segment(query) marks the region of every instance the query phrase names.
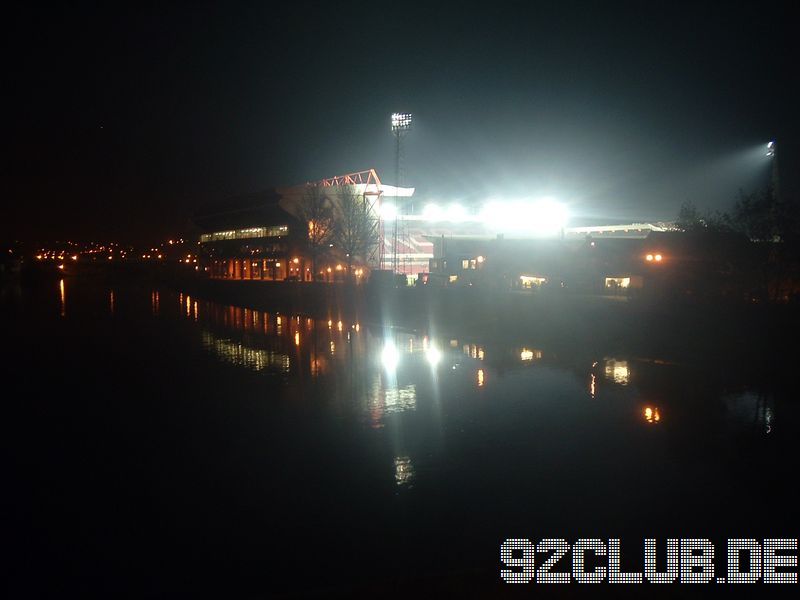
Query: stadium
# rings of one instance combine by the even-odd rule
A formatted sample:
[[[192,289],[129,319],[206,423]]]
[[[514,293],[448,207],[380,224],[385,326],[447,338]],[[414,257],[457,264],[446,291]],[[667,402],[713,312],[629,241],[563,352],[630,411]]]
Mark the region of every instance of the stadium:
[[[415,188],[384,185],[374,168],[293,186],[288,186],[229,199],[223,205],[205,208],[192,219],[199,229],[204,271],[212,278],[258,280],[334,281],[345,279],[350,269],[357,280],[364,280],[377,270],[406,276],[409,284],[428,283],[427,274],[438,273],[446,277],[446,284],[458,281],[455,271],[483,269],[493,251],[502,248],[503,262],[519,262],[523,271],[526,257],[585,245],[587,240],[616,240],[613,244],[637,253],[648,235],[673,229],[669,223],[643,223],[571,226],[565,207],[549,198],[526,201],[489,199],[478,207],[466,207],[456,203],[421,202],[415,196]],[[310,240],[315,227],[312,219],[307,218],[310,189],[330,207],[333,231],[345,220],[341,198],[356,199],[362,222],[361,234],[365,239],[362,251],[350,255],[337,242],[335,234],[328,237],[324,251],[315,256]],[[520,273],[509,276],[533,278],[524,282],[548,278]]]

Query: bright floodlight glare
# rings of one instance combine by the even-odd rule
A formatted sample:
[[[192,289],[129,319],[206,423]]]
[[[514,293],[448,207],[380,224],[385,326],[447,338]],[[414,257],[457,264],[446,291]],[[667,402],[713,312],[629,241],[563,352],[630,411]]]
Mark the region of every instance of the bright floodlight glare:
[[[397,216],[397,207],[393,204],[382,204],[379,210],[381,219],[388,221],[395,220]]]
[[[534,228],[546,232],[557,231],[563,228],[566,223],[567,216],[566,208],[561,204],[551,199],[544,199],[534,204]]]
[[[482,219],[491,228],[499,231],[503,231],[541,235],[556,234],[565,226],[567,219],[566,206],[547,198],[534,202],[504,202],[490,201],[485,204],[481,212]]]
[[[411,121],[412,117],[411,113],[393,113],[391,116],[391,131],[403,131],[411,129]]]
[[[448,205],[446,212],[446,220],[453,222],[458,222],[463,221],[466,217],[466,211],[464,207],[456,203],[451,203],[453,204]]]
[[[435,366],[441,361],[442,355],[438,348],[435,345],[431,344],[425,351],[426,358],[431,366]]]
[[[395,370],[399,361],[399,354],[395,344],[391,341],[387,340],[384,345],[381,355],[381,360],[383,365],[386,370],[391,371]]]
[[[443,219],[443,211],[441,207],[432,203],[428,203],[423,209],[423,216],[428,220],[433,221],[437,221]]]
[[[766,154],[769,158],[770,157],[774,156],[775,152],[775,143],[774,141],[770,141],[767,145],[767,150]]]

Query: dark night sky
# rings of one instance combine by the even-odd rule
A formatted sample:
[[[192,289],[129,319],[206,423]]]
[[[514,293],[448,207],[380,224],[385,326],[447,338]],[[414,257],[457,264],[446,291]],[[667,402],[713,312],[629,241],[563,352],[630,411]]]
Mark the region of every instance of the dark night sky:
[[[11,154],[4,177],[2,237],[154,239],[175,232],[197,206],[236,194],[373,167],[393,184],[393,147],[387,117],[393,110],[412,110],[417,121],[407,140],[406,180],[424,198],[444,201],[551,195],[569,203],[572,214],[613,219],[672,219],[685,199],[705,208],[727,208],[739,190],[766,180],[769,168],[757,147],[775,137],[779,145],[782,185],[791,191],[797,163],[797,29],[788,7],[777,3],[657,4],[488,3],[435,8],[408,3],[347,5],[291,3],[281,8],[269,3],[168,6],[141,2],[127,7],[65,4],[59,7],[19,8],[7,15],[5,140]]]

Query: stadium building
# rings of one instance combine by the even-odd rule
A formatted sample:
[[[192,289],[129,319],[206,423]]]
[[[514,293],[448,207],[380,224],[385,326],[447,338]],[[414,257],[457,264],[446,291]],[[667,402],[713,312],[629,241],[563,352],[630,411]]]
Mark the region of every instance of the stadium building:
[[[414,203],[420,210],[409,212],[416,189],[383,185],[374,169],[230,199],[225,204],[200,211],[193,220],[200,229],[201,269],[210,278],[236,280],[309,281],[340,282],[350,273],[356,281],[364,281],[377,269],[406,276],[409,285],[483,286],[524,291],[567,290],[582,293],[623,296],[639,293],[643,288],[660,291],[701,289],[700,282],[728,277],[723,288],[735,290],[735,276],[719,275],[725,272],[726,256],[676,232],[670,223],[643,223],[566,227],[565,209],[553,201],[525,202],[490,201],[479,207]],[[315,250],[310,240],[315,227],[307,212],[308,194],[313,188],[331,208],[335,228],[347,219],[346,199],[351,198],[364,222],[367,243],[351,255],[335,236]],[[736,243],[727,257],[742,254]]]

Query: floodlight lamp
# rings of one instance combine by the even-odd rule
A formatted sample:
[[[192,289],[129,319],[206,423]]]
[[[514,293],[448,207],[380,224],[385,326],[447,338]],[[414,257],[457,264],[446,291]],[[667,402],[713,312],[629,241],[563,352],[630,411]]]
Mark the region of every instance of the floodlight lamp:
[[[412,117],[411,113],[392,113],[391,118],[391,129],[393,132],[398,131],[408,131],[411,127],[411,123]]]
[[[775,155],[775,141],[771,141],[767,144],[767,149],[766,154],[769,158]]]

